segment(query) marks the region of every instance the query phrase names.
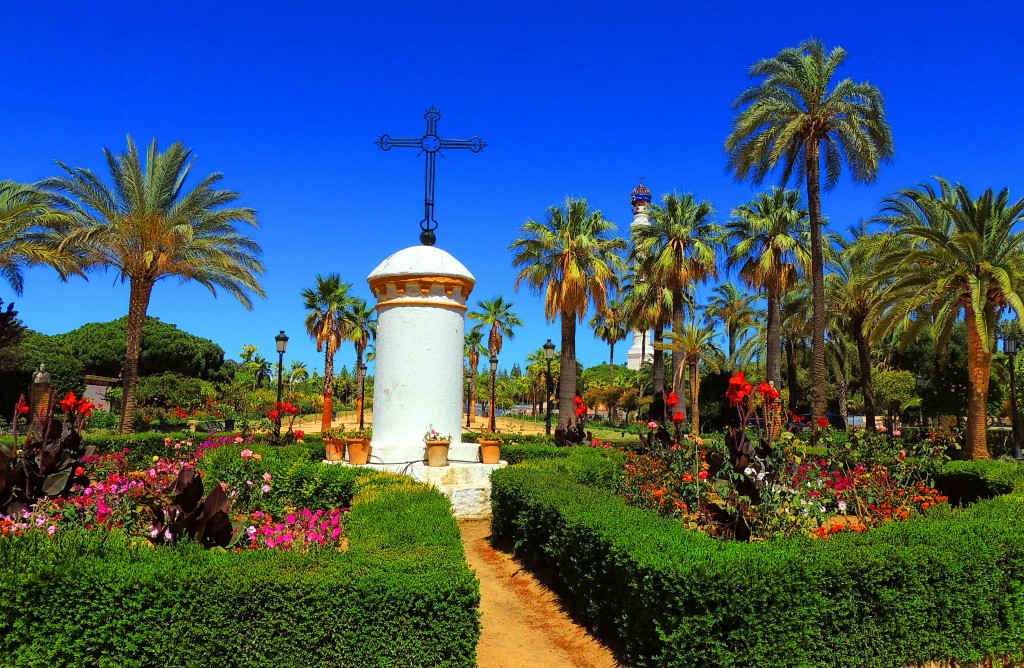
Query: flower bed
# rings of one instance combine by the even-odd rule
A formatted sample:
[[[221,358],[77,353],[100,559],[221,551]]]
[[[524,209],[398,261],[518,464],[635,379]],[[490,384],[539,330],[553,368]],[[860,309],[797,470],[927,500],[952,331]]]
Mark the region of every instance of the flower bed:
[[[444,496],[405,477],[322,465],[310,459],[320,453],[304,445],[261,446],[239,436],[212,436],[199,443],[167,437],[143,468],[129,450],[99,453],[85,447],[80,436],[82,405],[71,395],[59,404],[65,417],[3,449],[0,483],[0,577],[13,588],[0,604],[0,654],[3,665],[194,666],[330,665],[475,666],[477,582],[465,564],[458,528]]]
[[[577,601],[589,625],[613,643],[630,666],[724,666],[770,668],[777,666],[899,667],[937,660],[971,663],[996,655],[1020,660],[1024,654],[1024,531],[1016,519],[1024,509],[1024,496],[1019,491],[961,509],[929,507],[921,518],[889,523],[862,533],[843,533],[823,542],[804,535],[762,543],[721,541],[685,527],[681,522],[629,505],[609,488],[584,484],[587,458],[572,457],[511,467],[492,474],[493,535],[515,545],[517,553],[541,565],[564,584]],[[995,464],[981,477],[985,480],[1023,479],[1016,464]]]

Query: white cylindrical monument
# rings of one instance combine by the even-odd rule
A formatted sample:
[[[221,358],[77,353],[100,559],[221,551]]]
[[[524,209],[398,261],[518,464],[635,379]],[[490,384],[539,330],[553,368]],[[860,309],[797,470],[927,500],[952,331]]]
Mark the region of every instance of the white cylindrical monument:
[[[388,257],[369,274],[367,281],[377,300],[377,322],[371,462],[396,463],[424,460],[425,454],[424,434],[431,426],[443,435],[451,435],[450,459],[475,459],[478,445],[461,443],[461,428],[463,381],[464,321],[467,300],[476,280],[465,266],[448,253],[433,246],[420,245],[404,249]]]

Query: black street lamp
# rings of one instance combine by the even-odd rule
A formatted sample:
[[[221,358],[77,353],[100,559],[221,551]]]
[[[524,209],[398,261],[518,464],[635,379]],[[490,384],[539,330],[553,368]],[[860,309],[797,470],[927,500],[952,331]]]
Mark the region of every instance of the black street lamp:
[[[490,364],[490,406],[489,429],[493,433],[496,429],[495,418],[496,414],[495,407],[496,383],[496,373],[498,365],[498,357],[492,354],[489,360]]]
[[[553,391],[553,381],[551,373],[551,364],[554,354],[555,346],[549,338],[543,346],[547,368],[546,377],[547,381],[546,386],[546,408],[545,427],[546,435],[551,436],[551,419],[552,415],[551,406],[551,395]]]
[[[1011,391],[1011,420],[1012,434],[1014,449],[1014,457],[1017,461],[1021,459],[1021,442],[1019,429],[1015,377],[1015,358],[1017,353],[1018,342],[1015,333],[1008,332],[1001,335],[1004,353],[1009,357],[1009,367]]]
[[[275,337],[276,349],[279,355],[277,397],[277,403],[280,404],[282,400],[283,384],[283,358],[289,338],[282,329],[279,334]],[[275,407],[278,411],[278,416],[275,422],[275,442],[279,442],[281,435],[281,421],[280,408]]]
[[[359,364],[357,368],[359,375],[359,384],[358,388],[359,396],[359,417],[358,424],[361,431],[364,427],[364,399],[365,377],[368,367],[364,364]]]

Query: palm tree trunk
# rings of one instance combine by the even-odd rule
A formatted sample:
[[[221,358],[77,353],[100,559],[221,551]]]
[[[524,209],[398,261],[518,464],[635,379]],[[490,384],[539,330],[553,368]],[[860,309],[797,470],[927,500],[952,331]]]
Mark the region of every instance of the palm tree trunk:
[[[968,402],[965,456],[970,459],[989,459],[991,455],[987,445],[987,412],[988,390],[991,369],[992,353],[986,342],[982,340],[977,328],[973,306],[969,303],[966,310],[968,373]]]
[[[356,348],[357,358],[356,362],[357,380],[357,393],[358,427],[360,430],[364,428],[364,389],[362,364],[363,350],[357,346]]]
[[[139,380],[139,362],[143,329],[153,286],[153,281],[139,279],[131,281],[129,306],[126,325],[126,355],[123,374],[123,395],[121,417],[118,429],[119,434],[134,433],[134,422],[136,406],[136,397]]]
[[[862,392],[864,400],[865,428],[869,433],[874,432],[875,428],[876,410],[874,401],[870,352],[870,346],[864,331],[863,322],[854,322],[854,334],[858,352],[859,363],[861,368]]]
[[[672,323],[672,328],[673,332],[682,333],[684,323],[683,294],[682,290],[673,290]],[[683,374],[681,368],[684,362],[684,356],[683,352],[673,350],[671,357],[673,385],[678,385],[676,378],[682,378]],[[686,404],[687,398],[684,381],[683,387],[673,387],[683,404]]]
[[[656,346],[653,352],[652,375],[652,394],[657,395],[664,390],[664,361],[663,350],[658,350]],[[663,339],[663,326],[660,324],[655,324],[653,332],[653,343],[661,343]]]
[[[325,346],[325,366],[324,389],[324,395],[321,430],[325,431],[331,428],[333,408],[333,400],[334,380],[333,363],[334,351],[330,350],[330,346]]]
[[[690,365],[691,406],[691,433],[696,434],[700,434],[699,399],[699,386],[700,382],[699,361],[692,361]]]
[[[559,419],[558,425],[563,428],[569,427],[575,418],[573,400],[575,396],[576,382],[575,338],[576,324],[575,314],[564,312],[561,315],[561,335],[560,368],[558,398]]]
[[[787,385],[789,392],[788,410],[792,411],[796,411],[798,399],[799,400],[797,374],[797,350],[795,342],[791,339],[787,338],[785,344],[787,356]]]
[[[476,394],[477,366],[471,366],[471,372],[469,382],[469,408],[467,412],[467,417],[466,426],[471,428],[471,420],[476,414]]]
[[[848,420],[848,411],[847,407],[848,399],[848,395],[847,366],[844,352],[843,357],[839,361],[837,368],[837,378],[836,382],[837,388],[837,398],[839,405],[839,414],[846,429],[849,429]]]
[[[738,328],[735,322],[730,322],[727,326],[729,365],[733,364],[735,360],[735,347],[737,331]]]
[[[766,376],[769,381],[774,381],[777,388],[782,387],[781,357],[781,308],[779,296],[775,290],[769,290],[767,294],[767,312],[766,335],[767,342],[766,359]]]
[[[807,173],[808,208],[811,232],[812,296],[813,317],[812,324],[811,399],[812,419],[817,420],[826,416],[827,392],[825,370],[825,332],[826,322],[824,288],[823,249],[824,243],[822,229],[823,224],[821,211],[820,188],[819,145],[815,139],[806,144],[805,164]]]

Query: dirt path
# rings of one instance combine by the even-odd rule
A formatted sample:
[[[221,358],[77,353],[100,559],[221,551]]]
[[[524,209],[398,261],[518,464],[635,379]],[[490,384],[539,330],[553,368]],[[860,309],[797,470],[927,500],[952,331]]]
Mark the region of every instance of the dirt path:
[[[468,564],[474,569],[481,583],[482,632],[478,646],[478,667],[484,668],[614,668],[618,666],[611,653],[570,618],[561,608],[555,594],[543,586],[508,553],[494,549],[488,540],[490,533],[489,520],[460,522]]]

